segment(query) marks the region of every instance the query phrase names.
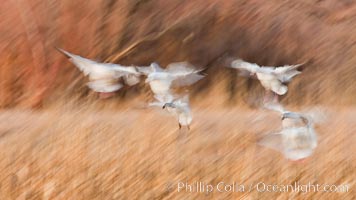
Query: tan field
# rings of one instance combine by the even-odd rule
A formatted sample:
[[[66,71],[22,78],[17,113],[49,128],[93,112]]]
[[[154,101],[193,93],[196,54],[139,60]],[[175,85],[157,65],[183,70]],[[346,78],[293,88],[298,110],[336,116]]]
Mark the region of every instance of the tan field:
[[[356,93],[356,2],[348,0],[154,0],[13,0],[0,3],[0,200],[27,199],[87,200],[92,199],[337,199],[356,199],[355,191]],[[153,101],[152,94],[143,77],[141,83],[131,87],[125,86],[111,98],[103,100],[85,86],[88,79],[62,55],[53,48],[58,47],[90,59],[126,65],[147,66],[156,61],[164,67],[171,62],[187,61],[204,70],[205,78],[189,88],[182,88],[180,92],[189,92],[194,119],[190,130],[179,130],[177,120],[161,109],[146,108],[147,102]],[[287,94],[280,97],[280,102],[289,110],[302,112],[318,109],[325,116],[315,127],[318,137],[318,145],[313,154],[304,161],[294,162],[288,160],[280,153],[257,145],[260,138],[281,128],[280,116],[276,113],[261,108],[264,91],[259,81],[238,76],[236,70],[225,67],[237,58],[267,66],[278,66],[302,63],[301,73],[289,83]],[[304,186],[328,185],[334,191],[306,191]],[[290,185],[298,186],[299,191],[291,191]]]
[[[175,119],[160,109],[131,108],[111,109],[92,105],[88,107],[64,106],[43,111],[17,110],[3,111],[0,115],[0,147],[1,151],[0,158],[0,199],[207,199],[296,199],[354,199],[353,189],[355,182],[355,125],[355,109],[327,109],[328,119],[316,127],[319,144],[314,154],[303,162],[291,162],[278,153],[260,146],[256,143],[259,137],[280,128],[279,116],[272,112],[239,108],[207,109],[197,106],[193,109],[195,117],[190,132],[185,129],[179,130]],[[309,184],[347,185],[349,191],[327,192],[263,192],[262,183],[284,185],[299,183]],[[188,183],[201,182],[215,186],[221,182],[228,184],[236,183],[245,186],[244,191],[220,191],[216,189],[212,192],[178,189],[179,182]],[[259,184],[259,190],[248,191],[250,184]]]

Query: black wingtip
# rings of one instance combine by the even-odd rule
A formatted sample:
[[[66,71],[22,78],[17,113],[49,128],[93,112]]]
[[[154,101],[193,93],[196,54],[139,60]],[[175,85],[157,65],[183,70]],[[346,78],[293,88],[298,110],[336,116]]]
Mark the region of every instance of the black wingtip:
[[[70,54],[64,50],[60,48],[55,46],[54,48],[58,51],[64,55],[69,58],[71,58]]]

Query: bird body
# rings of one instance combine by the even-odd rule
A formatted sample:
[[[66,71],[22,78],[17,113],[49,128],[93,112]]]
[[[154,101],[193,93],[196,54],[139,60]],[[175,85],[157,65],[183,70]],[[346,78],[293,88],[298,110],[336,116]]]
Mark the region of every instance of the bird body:
[[[314,129],[313,125],[312,120],[303,114],[294,112],[287,111],[280,105],[268,105],[267,108],[276,111],[280,112],[282,115],[282,130],[278,132],[270,134],[261,139],[259,143],[260,144],[269,148],[282,152],[286,158],[293,160],[298,160],[303,159],[310,156],[313,152],[317,145],[317,136]]]
[[[313,152],[314,150],[317,146],[317,138],[313,128],[307,127],[294,127],[292,128],[287,128],[283,129],[280,133],[282,136],[283,152],[285,156],[289,159],[294,160],[298,160],[303,159],[310,156]]]
[[[188,96],[180,98],[173,97],[172,93],[172,89],[176,87],[188,86],[198,81],[204,77],[203,75],[197,74],[203,70],[198,70],[193,66],[186,62],[170,63],[166,69],[162,69],[158,64],[154,63],[153,62],[149,68],[142,67],[137,70],[141,71],[147,75],[147,78],[145,82],[149,84],[151,89],[155,96],[155,98],[159,102],[154,102],[148,105],[155,106],[161,105],[163,104],[162,108],[167,110],[171,114],[175,115],[178,120],[179,128],[185,126],[189,127],[192,121],[192,117],[190,108],[189,103]]]
[[[180,98],[169,103],[167,103],[162,107],[167,108],[167,109],[171,114],[175,115],[178,120],[179,126],[180,129],[183,126],[187,126],[189,130],[190,129],[190,125],[192,121],[192,117],[191,110],[189,104],[188,96],[184,96],[186,97]]]
[[[283,85],[273,74],[269,73],[256,73],[257,77],[260,81],[262,86],[267,90],[272,91],[277,94],[280,95],[284,95],[288,90],[287,86]]]
[[[156,101],[150,103],[147,105],[154,107],[159,107],[163,109],[167,110],[167,112],[173,115],[177,118],[180,129],[183,126],[187,126],[189,130],[189,127],[192,121],[192,116],[190,107],[189,102],[189,98],[186,94],[186,96],[177,98],[178,97],[173,97],[173,95],[169,95],[165,96],[155,95],[155,97]]]
[[[163,79],[159,80],[153,80],[149,82],[150,86],[151,89],[154,94],[161,95],[165,95],[171,93],[171,87],[170,89],[171,83],[171,81],[166,79]]]
[[[151,64],[150,68],[141,68],[138,70],[145,70],[147,77],[145,82],[149,84],[151,89],[154,94],[162,97],[167,99],[171,97],[172,91],[173,88],[191,85],[192,84],[198,81],[205,76],[198,74],[199,70],[194,69],[189,63],[183,62],[178,63],[173,63],[167,66],[167,69],[162,69],[159,65],[155,63]],[[163,100],[167,102],[167,100]]]
[[[303,115],[298,113],[290,112],[284,112],[282,119],[282,125],[283,129],[281,132],[283,140],[284,152],[286,157],[292,160],[297,160],[302,159],[308,157],[312,154],[314,149],[317,147],[317,137],[310,119]]]

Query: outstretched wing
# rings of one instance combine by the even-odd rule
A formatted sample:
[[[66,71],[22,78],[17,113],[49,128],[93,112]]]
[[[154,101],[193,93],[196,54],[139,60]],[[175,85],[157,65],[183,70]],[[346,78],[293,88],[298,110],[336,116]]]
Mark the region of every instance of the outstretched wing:
[[[114,92],[122,88],[123,86],[122,84],[118,83],[112,83],[105,81],[99,80],[95,80],[97,81],[90,81],[87,85],[89,88],[97,92],[104,92],[102,93],[110,92]]]
[[[156,63],[154,62],[149,66],[136,66],[136,68],[138,72],[147,76],[152,73],[157,72],[161,72],[165,71]]]
[[[83,72],[85,76],[89,75],[91,78],[98,79],[105,79],[112,78],[117,79],[125,75],[130,74],[138,74],[138,73],[134,67],[125,67],[117,64],[107,63],[99,63],[95,61],[70,53],[62,49],[57,48],[59,51],[66,55],[75,66]]]
[[[96,62],[82,57],[74,54],[72,54],[62,49],[58,48],[56,49],[68,57],[71,62],[80,70],[87,76],[88,75],[94,71],[94,69],[99,63]]]
[[[297,68],[304,64],[300,64],[296,65],[287,65],[280,67],[278,67],[274,69],[274,73],[281,82],[287,82],[291,81],[292,78],[297,75],[301,73],[301,72],[297,70]]]
[[[144,67],[137,66],[136,68],[138,72],[139,72],[147,76],[148,75],[154,71],[152,69],[149,65],[148,67],[146,66],[147,67],[143,66]]]
[[[192,73],[192,74],[177,76],[176,77],[173,81],[172,83],[172,87],[180,87],[187,86],[191,85],[195,83],[205,77],[203,76],[205,75],[195,74],[197,73]]]
[[[283,143],[282,136],[280,132],[275,132],[277,133],[271,133],[265,136],[258,141],[258,144],[265,147],[270,148],[277,151],[283,152]]]
[[[154,62],[152,64],[151,62],[150,68],[151,68],[153,72],[160,72],[164,71],[160,66],[158,63]]]
[[[282,105],[278,103],[268,103],[264,105],[264,108],[274,111],[281,113],[287,112],[286,111]]]
[[[57,47],[58,50],[69,58],[71,62],[77,66],[80,70],[84,72],[85,75],[92,73],[99,68],[104,68],[112,70],[122,74],[139,74],[135,67],[131,66],[126,67],[118,64],[108,63],[101,63],[85,58],[82,57],[68,52],[62,49],[58,48]]]
[[[260,67],[260,66],[254,63],[250,63],[242,60],[241,59],[237,59],[232,62],[230,67],[242,70],[246,70],[250,72],[255,73]]]
[[[177,63],[172,63],[168,65],[165,71],[171,74],[181,75],[186,74],[197,73],[204,70],[205,69],[196,69],[196,67],[191,64],[187,62],[175,62]]]
[[[330,116],[328,115],[330,115],[325,108],[316,106],[317,107],[308,107],[302,110],[301,112],[313,123],[325,123],[328,119]]]
[[[118,83],[118,79],[123,76],[125,81],[128,85],[133,85],[139,83],[139,77],[140,73],[136,69],[135,67],[127,67],[116,64],[108,63],[99,63],[68,52],[62,49],[56,48],[61,52],[67,56],[74,65],[84,73],[84,75],[89,76],[89,80],[88,87],[97,92],[113,92],[120,89],[124,86]]]
[[[280,67],[276,67],[275,70],[276,73],[286,73],[290,71],[297,70],[298,68],[299,67],[303,65],[304,64],[298,64],[296,65],[285,65]]]

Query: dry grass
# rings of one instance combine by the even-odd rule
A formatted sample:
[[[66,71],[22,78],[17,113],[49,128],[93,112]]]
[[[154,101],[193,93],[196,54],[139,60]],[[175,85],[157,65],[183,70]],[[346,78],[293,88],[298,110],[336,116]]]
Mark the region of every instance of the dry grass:
[[[109,106],[98,105],[82,106],[76,105],[53,108],[43,111],[15,110],[3,111],[0,115],[0,199],[201,199],[205,198],[216,199],[236,198],[249,199],[282,199],[293,198],[304,199],[312,197],[318,199],[354,199],[353,187],[355,183],[355,145],[354,128],[355,109],[327,109],[330,117],[325,123],[318,125],[319,141],[315,154],[302,164],[288,161],[282,155],[257,145],[256,141],[261,135],[280,128],[279,117],[275,113],[241,108],[215,108],[196,105],[193,110],[195,118],[190,132],[178,131],[178,126],[173,118],[160,110],[133,108],[118,108],[114,110]],[[349,184],[350,191],[346,193],[260,193],[256,191],[241,193],[223,193],[215,192],[208,195],[197,193],[177,192],[178,181],[189,182],[201,181],[207,183],[216,184],[222,181],[229,183],[234,181],[246,184],[262,182],[279,184],[308,183]]]

